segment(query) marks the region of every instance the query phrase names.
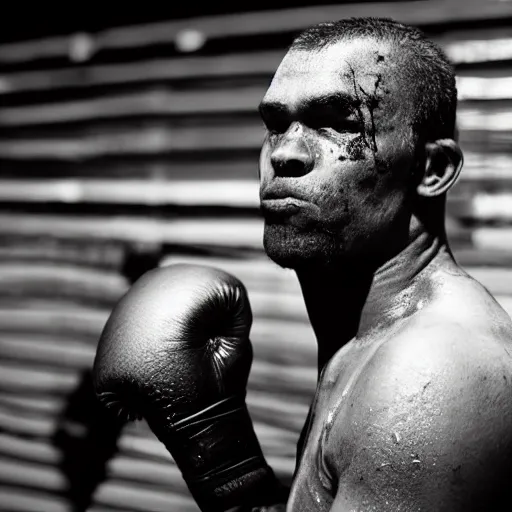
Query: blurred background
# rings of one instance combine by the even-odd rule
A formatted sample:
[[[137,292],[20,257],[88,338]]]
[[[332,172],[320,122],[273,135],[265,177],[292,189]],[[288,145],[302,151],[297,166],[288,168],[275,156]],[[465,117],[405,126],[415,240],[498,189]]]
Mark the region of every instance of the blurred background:
[[[449,197],[447,229],[456,257],[465,268],[488,287],[507,310],[512,313],[512,4],[511,0],[385,1],[381,2],[329,2],[313,6],[297,1],[245,2],[235,9],[211,4],[152,9],[145,4],[135,11],[104,3],[102,8],[77,5],[38,13],[31,5],[15,14],[3,13],[0,25],[0,419],[0,510],[29,512],[170,511],[197,511],[172,460],[144,423],[122,425],[98,407],[91,388],[90,371],[99,334],[114,303],[138,276],[150,268],[178,261],[193,261],[219,266],[238,276],[248,287],[255,316],[252,337],[255,353],[247,400],[266,456],[280,477],[289,481],[294,468],[296,443],[316,383],[316,348],[294,274],[275,267],[262,254],[262,224],[258,209],[257,162],[263,131],[256,109],[287,46],[299,31],[316,22],[352,16],[388,16],[420,27],[441,44],[456,65],[460,100],[458,119],[461,143],[466,157],[462,177]]]

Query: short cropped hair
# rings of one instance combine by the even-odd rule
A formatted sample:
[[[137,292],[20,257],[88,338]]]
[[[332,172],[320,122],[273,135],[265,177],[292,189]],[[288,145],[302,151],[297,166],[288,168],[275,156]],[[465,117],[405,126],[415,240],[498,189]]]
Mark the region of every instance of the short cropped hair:
[[[372,38],[378,41],[385,41],[395,45],[403,57],[404,87],[410,87],[415,100],[414,115],[412,121],[414,133],[420,142],[428,142],[443,138],[456,138],[456,120],[457,93],[454,69],[445,54],[438,46],[428,39],[422,31],[414,27],[386,18],[350,18],[318,24],[304,31],[295,39],[290,47],[291,50],[318,50],[343,40],[351,40],[359,38]]]

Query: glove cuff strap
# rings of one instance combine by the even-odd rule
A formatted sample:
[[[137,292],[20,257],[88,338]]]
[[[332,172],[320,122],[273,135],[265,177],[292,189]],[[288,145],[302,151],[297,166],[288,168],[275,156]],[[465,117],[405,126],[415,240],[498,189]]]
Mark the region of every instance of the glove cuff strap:
[[[278,484],[272,469],[267,465],[253,427],[245,401],[245,394],[232,396],[177,422],[167,425],[164,431],[156,434],[169,450],[181,472],[194,498],[203,512],[223,511],[235,506],[244,504],[259,505],[268,499],[272,499]]]
[[[187,481],[188,488],[202,512],[221,512],[236,507],[251,510],[255,507],[277,503],[278,482],[272,470],[263,458],[256,457],[226,469],[216,475],[193,481]]]

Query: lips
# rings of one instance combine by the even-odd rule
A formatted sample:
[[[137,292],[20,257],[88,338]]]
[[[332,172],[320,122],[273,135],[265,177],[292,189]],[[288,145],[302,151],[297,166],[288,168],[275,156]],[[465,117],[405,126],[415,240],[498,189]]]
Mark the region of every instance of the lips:
[[[265,199],[261,201],[261,206],[264,211],[271,212],[277,214],[292,214],[298,212],[304,204],[304,201],[299,200],[291,197],[285,197],[287,198],[269,199]]]
[[[274,183],[273,185],[265,186],[261,189],[261,210],[266,217],[288,217],[297,213],[303,208],[307,208],[307,203],[290,190],[289,187],[282,183]]]
[[[295,191],[289,190],[289,187],[279,186],[266,186],[260,190],[260,197],[262,202],[274,200],[285,200],[289,202],[294,201],[298,203],[303,202],[306,198],[302,198],[300,194]]]

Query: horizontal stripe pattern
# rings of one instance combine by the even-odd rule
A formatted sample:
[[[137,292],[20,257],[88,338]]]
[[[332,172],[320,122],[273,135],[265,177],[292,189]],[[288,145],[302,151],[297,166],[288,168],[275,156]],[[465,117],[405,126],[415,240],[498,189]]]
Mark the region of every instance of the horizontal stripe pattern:
[[[512,9],[508,3],[495,1],[482,3],[477,0],[466,0],[463,10],[458,0],[432,0],[428,2],[419,2],[406,5],[401,2],[382,2],[355,4],[347,4],[336,6],[329,5],[259,12],[197,18],[193,20],[179,20],[132,27],[111,28],[96,34],[91,42],[94,48],[92,53],[107,49],[138,48],[154,44],[173,43],[187,30],[195,30],[207,38],[260,34],[268,34],[301,30],[313,24],[345,17],[358,16],[390,17],[406,23],[423,24],[450,23],[477,20],[498,20],[512,15]],[[30,41],[5,45],[0,48],[0,62],[12,62],[59,56],[67,57],[80,39],[70,36],[49,38],[41,41]]]
[[[389,16],[421,26],[440,44],[455,64],[459,97],[458,124],[465,160],[462,174],[448,196],[447,229],[457,261],[492,292],[505,310],[512,314],[512,83],[512,39],[507,21],[512,17],[511,2],[449,1],[434,0],[429,2],[383,2],[321,6],[206,17],[106,29],[94,34],[72,34],[0,45],[0,298],[0,509],[23,512],[73,512],[72,501],[90,500],[88,512],[198,511],[173,460],[144,421],[118,426],[95,401],[90,374],[98,339],[113,306],[137,277],[150,268],[184,262],[217,266],[239,277],[247,287],[254,316],[251,339],[255,351],[246,400],[265,455],[281,480],[289,482],[294,471],[296,443],[316,384],[316,346],[295,273],[279,268],[262,253],[263,223],[259,210],[258,155],[265,134],[256,109],[294,33],[315,22],[355,15]]]

